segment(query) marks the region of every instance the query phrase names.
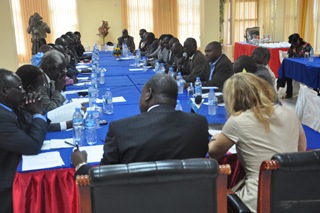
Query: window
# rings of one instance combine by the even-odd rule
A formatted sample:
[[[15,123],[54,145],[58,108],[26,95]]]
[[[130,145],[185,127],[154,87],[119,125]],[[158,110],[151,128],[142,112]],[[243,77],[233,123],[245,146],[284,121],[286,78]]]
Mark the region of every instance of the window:
[[[245,29],[249,27],[254,27],[258,26],[258,0],[226,0],[224,8],[224,18],[223,29],[224,35],[223,35],[225,43],[229,44],[233,44],[234,42],[245,41],[244,35],[245,33]]]
[[[196,39],[198,48],[200,45],[201,47],[200,38],[200,1],[188,0],[178,0],[178,37],[181,43],[183,44],[183,43],[188,37],[192,37]]]
[[[137,46],[140,39],[139,32],[140,29],[145,29],[149,31],[153,32],[153,15],[152,11],[153,5],[153,1],[147,0],[128,0],[126,1],[127,15],[127,24],[124,24],[129,27],[127,27],[129,34],[130,34],[135,38],[135,42]]]

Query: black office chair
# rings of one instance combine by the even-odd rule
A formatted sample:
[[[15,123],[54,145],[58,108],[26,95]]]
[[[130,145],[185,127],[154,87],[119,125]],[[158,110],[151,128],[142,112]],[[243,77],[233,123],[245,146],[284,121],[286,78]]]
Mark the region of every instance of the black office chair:
[[[90,170],[89,175],[83,176],[78,176],[76,179],[79,191],[80,213],[86,213],[90,212],[99,213],[103,212],[120,213],[176,213],[180,212],[187,213],[193,213],[197,212],[206,213],[223,213],[227,212],[227,175],[231,173],[230,165],[222,165],[220,167],[215,159],[198,159],[176,160],[168,160],[160,161],[101,166],[95,167]]]
[[[258,200],[258,206],[257,213],[299,213],[303,212],[308,213],[316,213],[320,212],[320,150],[316,150],[312,151],[279,154],[274,155],[271,160],[264,161],[261,165],[259,177]],[[234,199],[235,194],[228,195],[228,208],[235,207],[239,204],[242,205],[240,199],[238,200]],[[233,209],[233,212],[244,212],[237,209]]]

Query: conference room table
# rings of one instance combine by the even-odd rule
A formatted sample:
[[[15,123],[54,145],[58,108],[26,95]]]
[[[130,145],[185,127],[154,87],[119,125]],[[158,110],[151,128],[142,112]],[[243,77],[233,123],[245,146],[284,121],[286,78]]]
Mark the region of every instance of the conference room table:
[[[61,148],[41,151],[41,153],[51,152],[55,151],[59,153],[63,161],[64,165],[55,167],[28,171],[23,171],[22,166],[23,162],[21,162],[17,170],[13,186],[14,213],[22,213],[20,212],[28,213],[74,213],[78,212],[78,193],[74,178],[75,171],[71,163],[70,158],[73,148]],[[133,64],[134,60],[116,60],[112,57],[110,52],[100,52],[100,66],[107,69],[105,77],[105,84],[98,87],[99,91],[99,98],[103,95],[107,88],[110,88],[114,98],[115,97],[123,96],[126,102],[118,102],[114,103],[114,114],[108,115],[103,113],[101,117],[109,122],[139,114],[140,113],[138,103],[143,85],[148,79],[154,75],[154,71],[151,68],[146,71],[129,71]],[[229,187],[233,186],[239,178],[243,177],[244,173],[240,166],[236,154],[227,154],[219,163],[227,163],[231,164],[233,172],[229,177],[228,184]],[[207,105],[203,104],[197,112],[207,118],[209,124],[215,126],[221,126],[226,122],[227,118],[226,112],[224,106],[220,105],[217,109],[217,114],[213,116],[208,115]],[[308,127],[304,126],[308,139],[308,147],[314,149],[320,147],[320,133],[314,131]],[[63,131],[59,132],[49,132],[46,137],[47,140],[72,138],[72,131]],[[183,106],[183,111],[190,112],[191,108],[189,102],[190,96],[185,92],[177,96]],[[103,145],[109,124],[100,127],[97,131],[97,145]],[[66,87],[68,91],[88,88],[89,85],[74,85]],[[78,96],[77,94],[66,95],[69,100]],[[100,163],[95,161],[92,165],[97,165]],[[84,77],[89,75],[83,74],[78,75]],[[84,148],[80,146],[80,150]]]
[[[286,78],[291,78],[308,86],[312,88],[320,88],[320,57],[316,57],[311,61],[310,62],[308,58],[285,58],[282,63],[278,71],[279,75],[279,78],[288,77]]]
[[[281,64],[280,61],[279,54],[279,50],[286,51],[290,48],[286,47],[267,47],[267,48],[270,52],[270,60],[268,64],[271,69],[277,78],[278,76],[278,70]],[[234,61],[236,61],[238,57],[242,55],[246,55],[251,56],[254,49],[255,49],[259,46],[244,42],[235,42],[234,51]]]

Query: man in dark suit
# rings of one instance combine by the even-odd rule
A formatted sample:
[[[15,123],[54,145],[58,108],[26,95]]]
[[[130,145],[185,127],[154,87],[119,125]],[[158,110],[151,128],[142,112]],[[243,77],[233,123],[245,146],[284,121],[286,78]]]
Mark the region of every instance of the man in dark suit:
[[[124,42],[127,46],[130,52],[133,53],[135,50],[135,46],[134,39],[133,37],[128,35],[128,33],[127,29],[124,29],[122,32],[122,36],[118,38],[118,45],[121,49]]]
[[[203,54],[198,50],[197,49],[197,43],[195,39],[193,38],[187,38],[185,42],[184,43],[184,50],[186,54],[186,55],[181,58],[179,63],[182,64],[182,73],[183,79],[187,82],[195,82],[196,78],[201,76],[206,64],[205,65],[206,60]]]
[[[39,91],[43,85],[45,81],[44,73],[41,70],[41,69],[35,66],[31,65],[23,65],[17,69],[16,73],[20,78],[22,82],[23,88],[26,92],[27,93],[31,93]],[[53,131],[60,131],[72,128],[72,120],[68,120],[70,121],[66,121],[58,123],[51,123],[48,131],[52,132]],[[26,120],[32,120],[32,115],[29,113],[25,113],[25,116]]]
[[[215,86],[222,90],[225,81],[234,74],[233,70],[232,63],[226,55],[222,53],[222,47],[220,43],[215,41],[208,44],[205,49],[205,55],[207,62],[206,66],[201,76],[202,86]]]
[[[38,93],[31,93],[26,95],[19,77],[14,73],[4,69],[0,69],[0,121],[1,125],[0,132],[0,207],[0,213],[13,213],[12,200],[12,186],[17,167],[21,159],[21,155],[35,155],[39,153],[43,144],[49,125],[46,118],[43,114],[43,107],[41,101],[42,96]],[[31,123],[25,123],[23,119],[21,119],[21,112],[19,108],[23,104],[24,109],[32,114],[33,116]]]
[[[147,56],[151,54],[155,51],[156,51],[159,45],[159,39],[155,38],[155,37],[154,33],[150,32],[147,32],[145,36],[145,43],[146,51],[142,51],[141,49],[141,55],[143,56]]]
[[[157,74],[150,79],[143,87],[139,103],[141,114],[135,116],[112,122],[110,124],[104,146],[104,153],[100,163],[101,165],[149,161],[153,161],[169,159],[175,159],[198,158],[205,157],[208,147],[208,124],[206,118],[200,115],[175,110],[177,95],[177,85],[174,79],[170,75],[162,74]],[[71,156],[72,163],[77,169],[76,175],[81,174],[86,174],[90,168],[89,164],[85,164],[87,155],[85,151],[76,151]]]

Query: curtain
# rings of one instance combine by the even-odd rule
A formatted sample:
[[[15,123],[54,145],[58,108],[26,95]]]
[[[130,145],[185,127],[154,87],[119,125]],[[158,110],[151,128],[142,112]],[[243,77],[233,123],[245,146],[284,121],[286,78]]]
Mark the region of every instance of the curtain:
[[[319,54],[320,52],[320,39],[316,39],[319,38],[320,38],[320,2],[318,1],[316,1],[314,7],[314,11],[315,11],[313,23],[314,23],[314,40],[313,47],[316,53]]]
[[[77,13],[76,0],[40,0],[42,1],[34,0],[11,0],[13,17],[14,21],[14,25],[16,37],[18,58],[18,63],[29,63],[32,56],[31,50],[32,46],[31,39],[31,35],[27,33],[27,28],[29,24],[29,17],[36,12],[43,18],[43,22],[46,22],[49,26],[51,30],[51,34],[47,34],[46,43],[54,43],[55,39],[68,31],[74,31],[78,29]]]
[[[136,46],[137,46],[140,40],[139,31],[139,30],[143,28],[147,30],[149,32],[154,32],[153,12],[152,7],[153,9],[153,1],[147,0],[125,0],[123,1],[122,2],[122,9],[123,26],[128,29],[129,35],[130,35],[134,37],[135,42]]]
[[[27,33],[27,28],[29,24],[29,17],[37,11],[42,17],[44,22],[46,22],[50,27],[50,20],[47,1],[23,0],[12,0],[13,16],[16,17],[14,20],[18,53],[18,59],[19,63],[29,63],[32,55],[31,52],[32,45],[31,40],[31,35]],[[52,41],[52,37],[49,33],[46,38],[47,43]]]
[[[245,41],[244,35],[245,33],[245,29],[249,27],[256,27],[258,24],[258,0],[233,0],[232,3],[232,11],[233,17],[232,15],[233,33],[233,39],[232,43],[240,41]]]
[[[157,0],[153,0],[153,14],[154,30],[154,34],[158,37],[162,34],[171,34],[176,37],[177,37],[178,26],[177,25],[178,21],[177,8],[177,1],[175,0],[160,0],[162,1]]]
[[[240,41],[245,41],[244,35],[245,33],[245,29],[249,27],[253,27],[258,26],[258,0],[226,0],[224,4],[224,10],[223,33],[223,39],[225,44],[233,44]]]
[[[259,1],[259,8],[261,8],[261,15],[259,15],[259,19],[261,16],[262,20],[260,23],[262,23],[262,25],[260,28],[260,35],[269,34],[271,40],[274,40],[275,36],[274,32],[275,26],[274,27],[275,19],[275,0],[262,0],[264,1]]]
[[[50,19],[51,25],[48,25],[52,28],[51,33],[52,38],[56,39],[57,38],[69,31],[73,32],[77,30],[78,28],[77,9],[77,5],[76,0],[48,0],[49,11],[50,15]]]
[[[186,0],[178,0],[178,4],[177,8],[178,12],[178,37],[182,45],[184,41],[189,37],[193,37],[197,42],[197,47],[201,46],[200,39],[200,1]]]

